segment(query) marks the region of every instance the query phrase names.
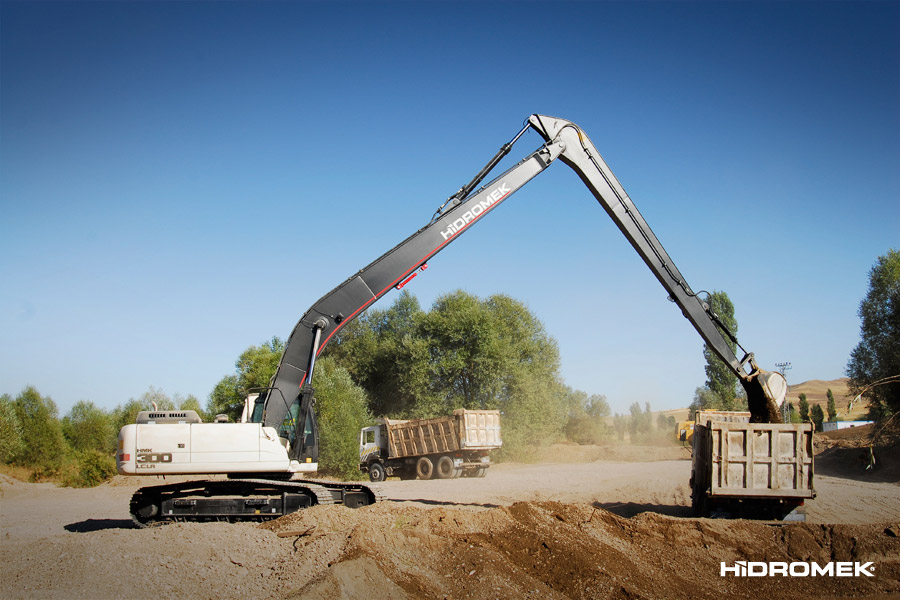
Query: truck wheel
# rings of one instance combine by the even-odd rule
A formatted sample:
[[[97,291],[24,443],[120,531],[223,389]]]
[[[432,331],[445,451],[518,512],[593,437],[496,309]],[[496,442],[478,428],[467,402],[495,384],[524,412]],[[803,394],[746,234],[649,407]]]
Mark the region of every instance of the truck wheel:
[[[456,471],[455,466],[451,457],[444,455],[439,458],[437,463],[436,472],[437,478],[442,479],[448,479],[453,478]]]
[[[434,473],[434,465],[430,458],[423,456],[418,459],[416,466],[416,474],[419,478],[424,480],[431,479]]]
[[[380,462],[374,462],[369,465],[368,471],[370,480],[371,481],[376,483],[385,481],[386,477],[385,467]]]
[[[473,475],[473,477],[481,478],[485,477],[487,471],[487,467],[477,467]]]

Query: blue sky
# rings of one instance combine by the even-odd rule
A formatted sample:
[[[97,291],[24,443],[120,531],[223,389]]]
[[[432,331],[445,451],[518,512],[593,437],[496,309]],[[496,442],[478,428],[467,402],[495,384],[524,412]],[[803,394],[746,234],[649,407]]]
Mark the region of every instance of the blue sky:
[[[859,334],[857,311],[875,258],[900,245],[900,5],[896,2],[539,2],[244,3],[240,2],[2,2],[0,28],[0,393],[18,394],[27,384],[54,398],[63,414],[83,398],[109,409],[154,387],[203,400],[247,346],[288,334],[301,314],[323,294],[426,223],[438,205],[467,181],[536,112],[570,119],[586,130],[694,289],[725,290],[735,304],[741,342],[767,368],[790,360],[789,382],[841,377]],[[646,401],[655,409],[686,406],[704,380],[701,340],[574,174],[560,162],[549,169],[444,252],[408,288],[427,308],[437,295],[460,288],[481,296],[502,292],[524,301],[559,342],[563,375],[570,386],[607,396],[615,412]],[[532,132],[514,148],[512,162],[540,145]]]

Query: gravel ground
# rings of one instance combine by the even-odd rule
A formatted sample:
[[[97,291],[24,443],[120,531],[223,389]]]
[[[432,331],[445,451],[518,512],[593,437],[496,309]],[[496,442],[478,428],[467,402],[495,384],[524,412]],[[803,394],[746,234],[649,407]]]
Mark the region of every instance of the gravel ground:
[[[128,499],[136,487],[153,482],[122,477],[100,487],[81,490],[25,483],[0,475],[0,595],[4,598],[272,598],[276,597],[547,598],[740,598],[752,594],[773,598],[900,597],[900,486],[890,470],[869,474],[860,470],[852,457],[830,456],[816,478],[817,498],[808,503],[808,523],[780,526],[752,522],[690,518],[689,462],[685,451],[677,447],[636,449],[555,447],[551,458],[579,462],[495,465],[484,479],[421,481],[389,480],[382,485],[390,501],[356,510],[339,507],[316,507],[266,524],[186,523],[143,529],[134,529],[128,514]],[[719,562],[741,560],[767,561],[873,561],[875,578],[721,578]]]

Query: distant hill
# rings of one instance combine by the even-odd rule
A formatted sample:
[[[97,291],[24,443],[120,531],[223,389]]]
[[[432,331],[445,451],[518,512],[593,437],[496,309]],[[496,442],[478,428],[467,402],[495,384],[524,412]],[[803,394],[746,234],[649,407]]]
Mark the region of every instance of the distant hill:
[[[835,402],[838,420],[864,420],[868,409],[864,400],[853,404],[852,410],[848,413],[848,404],[853,398],[849,393],[847,377],[833,380],[812,380],[794,385],[789,385],[787,396],[787,401],[792,402],[797,408],[801,392],[805,394],[810,406],[819,404],[827,416],[827,390],[831,389]]]
[[[849,393],[847,377],[833,380],[812,380],[789,386],[786,400],[798,407],[800,393],[805,394],[810,406],[820,404],[827,420],[827,390],[831,389],[835,402],[838,420],[864,420],[868,409],[865,402],[861,401],[853,405],[852,409],[848,414],[848,404],[853,398]],[[672,415],[679,421],[688,419],[688,408],[682,408],[660,411],[667,416]]]

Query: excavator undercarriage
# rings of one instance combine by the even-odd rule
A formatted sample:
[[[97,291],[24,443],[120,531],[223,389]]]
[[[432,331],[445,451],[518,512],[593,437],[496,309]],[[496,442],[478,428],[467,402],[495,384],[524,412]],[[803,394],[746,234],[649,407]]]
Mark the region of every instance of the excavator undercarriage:
[[[134,523],[140,527],[176,521],[263,521],[273,519],[311,506],[340,504],[352,508],[370,505],[384,498],[380,488],[368,485],[310,480],[279,481],[270,479],[216,479],[175,483],[141,488],[132,496],[130,510]]]

